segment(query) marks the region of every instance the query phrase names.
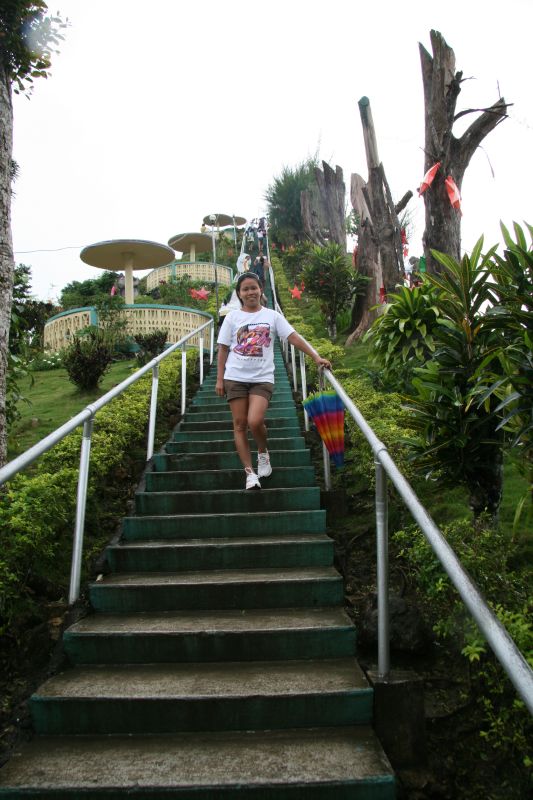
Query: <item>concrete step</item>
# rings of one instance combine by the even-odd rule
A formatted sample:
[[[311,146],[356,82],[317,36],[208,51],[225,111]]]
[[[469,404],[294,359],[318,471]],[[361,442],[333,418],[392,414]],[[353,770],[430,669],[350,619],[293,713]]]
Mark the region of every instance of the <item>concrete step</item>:
[[[333,564],[333,541],[327,535],[286,535],[282,536],[187,539],[174,542],[159,540],[144,542],[123,543],[109,546],[106,550],[107,562],[113,572],[150,572],[204,570],[246,568],[313,566],[329,566]]]
[[[233,442],[234,438],[233,425],[229,423],[222,423],[220,428],[216,430],[211,429],[191,430],[181,428],[173,432],[171,442],[187,442],[194,441],[203,442],[224,441],[228,440]],[[294,436],[298,436],[301,432],[298,420],[286,420],[284,427],[278,426],[274,427],[267,423],[267,430],[272,437],[281,438],[286,438]],[[253,438],[250,432],[247,436],[252,442]]]
[[[180,453],[176,454],[160,453],[153,456],[154,469],[158,472],[217,469],[243,469],[236,452],[211,452],[209,453]],[[277,450],[274,459],[272,455],[272,462],[276,469],[283,467],[298,467],[311,465],[310,451],[306,449],[285,451]],[[255,447],[252,451],[252,457],[255,463],[257,459],[257,451]]]
[[[242,489],[245,484],[245,472],[241,469],[184,471],[146,473],[146,491],[151,492],[200,491],[234,489]],[[262,488],[292,488],[300,486],[315,486],[315,472],[313,467],[278,467],[272,458],[273,473],[267,478],[261,479]],[[255,458],[252,463],[257,463]]]
[[[236,489],[230,490],[167,492],[137,492],[135,496],[136,513],[141,515],[206,514],[233,513],[296,510],[314,510],[320,508],[320,491],[318,487],[276,488],[271,489],[267,488],[268,479],[264,479],[264,488],[257,490]]]
[[[185,420],[189,422],[214,421],[221,420],[232,419],[232,415],[226,402],[226,407],[219,410],[212,410],[208,411],[202,410],[202,406],[192,405],[188,407]],[[292,403],[274,407],[270,405],[266,413],[266,419],[269,420],[275,417],[293,418],[297,415],[296,406]]]
[[[245,537],[293,534],[291,533],[312,534],[325,532],[326,516],[324,509],[302,511],[222,514],[224,515],[202,514],[174,515],[162,516],[127,517],[123,519],[122,536],[127,541],[151,539],[182,539],[210,537]]]
[[[206,392],[199,390],[192,401],[190,406],[201,406],[205,405],[210,406],[219,406],[227,409],[228,405],[228,401],[223,397],[219,397],[212,392]],[[289,402],[294,402],[292,391],[286,389],[275,391],[269,404],[270,409],[278,405],[285,405]]]
[[[47,797],[54,800],[122,800],[125,796],[150,800],[229,800],[236,797],[245,800],[392,800],[395,796],[394,777],[389,763],[370,728],[352,727],[140,736],[92,737],[43,737],[17,747],[16,755],[0,771],[0,798],[14,800],[20,797],[42,800]]]
[[[174,453],[187,452],[192,453],[231,452],[235,452],[235,444],[233,438],[229,439],[217,439],[209,441],[198,440],[186,441],[170,441],[166,443],[165,448],[168,453]],[[305,448],[305,440],[302,436],[292,435],[288,437],[277,437],[279,431],[275,431],[268,439],[268,447],[269,451],[282,450],[300,450]],[[251,447],[254,443],[252,437],[249,437]]]
[[[69,627],[64,633],[64,647],[71,664],[140,664],[145,663],[280,660],[300,660],[304,654],[306,659],[339,658],[355,656],[356,646],[356,629],[342,607],[302,608],[233,610],[92,614]]]
[[[352,659],[317,661],[192,663],[87,666],[70,669],[47,680],[31,698],[30,705],[35,731],[41,735],[142,734],[173,733],[180,731],[262,730],[368,724],[372,715],[373,692],[356,661]]]
[[[233,431],[233,422],[231,412],[226,413],[228,414],[212,416],[209,419],[197,420],[195,415],[188,415],[180,424],[179,431],[210,431],[212,436],[214,431],[229,430]],[[296,429],[299,433],[299,421],[295,410],[286,415],[266,416],[266,423],[269,430],[273,429],[290,427]]]
[[[89,586],[90,601],[95,610],[104,612],[159,611],[270,608],[334,606],[343,602],[343,581],[339,573],[332,567],[290,567],[292,568],[260,569],[211,570],[175,573],[169,572],[146,572],[110,574]]]

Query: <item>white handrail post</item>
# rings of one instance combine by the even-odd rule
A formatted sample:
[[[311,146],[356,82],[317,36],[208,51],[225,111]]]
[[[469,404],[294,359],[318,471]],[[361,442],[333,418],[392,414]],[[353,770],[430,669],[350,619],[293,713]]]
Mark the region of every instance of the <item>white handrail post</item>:
[[[204,375],[204,371],[203,350],[204,342],[203,335],[199,335],[199,371],[200,385],[203,385]]]
[[[91,446],[91,441],[94,418],[92,415],[89,420],[84,422],[80,454],[80,461],[77,494],[77,500],[74,539],[71,568],[69,599],[71,605],[77,601],[80,593],[81,571],[83,548],[84,527]]]
[[[304,401],[307,397],[306,367],[305,362],[305,354],[301,351],[299,351],[301,382],[302,400]],[[304,426],[306,431],[309,431],[309,417],[304,407]]]
[[[181,373],[181,411],[182,417],[185,413],[186,405],[186,370],[187,366],[186,359],[186,348],[185,343],[182,346]]]
[[[214,343],[215,335],[214,337],[215,332],[214,321],[212,321],[210,327],[210,366],[213,362],[214,356]]]
[[[388,592],[389,578],[388,537],[388,518],[387,477],[385,471],[379,459],[379,454],[376,454],[375,461],[376,486],[375,493],[377,564],[378,639],[378,674],[380,678],[386,678],[390,670],[389,615],[389,596]]]
[[[296,392],[298,388],[297,377],[296,364],[295,347],[291,343],[291,363],[292,367],[293,383],[294,391]]]
[[[151,395],[150,410],[148,434],[147,452],[147,456],[146,460],[148,461],[152,458],[154,450],[157,408],[159,373],[159,364],[157,364],[152,367],[152,380]]]

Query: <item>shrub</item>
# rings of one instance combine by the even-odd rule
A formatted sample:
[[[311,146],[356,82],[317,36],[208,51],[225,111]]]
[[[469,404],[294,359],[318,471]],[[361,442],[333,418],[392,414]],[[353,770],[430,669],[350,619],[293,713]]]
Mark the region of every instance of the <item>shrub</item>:
[[[65,351],[63,355],[63,363],[71,381],[81,390],[90,390],[96,388],[111,363],[113,356],[113,349],[102,332],[91,330],[84,336],[77,336],[69,347]]]
[[[36,607],[33,586],[45,578],[63,588],[67,582],[76,509],[76,490],[82,431],[78,428],[41,457],[32,473],[19,473],[6,486],[0,497],[0,635],[15,635],[13,626],[23,624],[25,617],[34,613]],[[144,458],[151,382],[149,376],[145,376],[96,414],[91,450],[85,533],[84,565],[87,570],[95,553],[99,552],[123,514]],[[160,368],[158,402],[159,424],[165,411],[174,412],[180,400],[181,355],[172,354],[163,361]],[[187,353],[187,370],[190,377],[196,372],[197,353],[192,350]]]
[[[49,353],[37,353],[28,364],[28,367],[31,372],[45,371],[49,371],[61,368],[63,368],[63,361],[61,353]]]
[[[165,348],[168,336],[168,331],[164,330],[155,330],[146,334],[136,334],[135,339],[140,348],[136,355],[136,359],[141,366],[147,363],[161,353]]]
[[[526,787],[533,762],[530,715],[472,620],[420,529],[414,525],[392,535],[397,559],[401,560],[403,571],[414,581],[426,617],[440,641],[450,643],[468,659],[470,671],[470,697],[465,699],[473,703],[480,720],[480,750],[484,759],[498,759],[502,768],[511,763],[516,771],[512,785]],[[489,526],[490,518],[484,517],[475,525],[467,518],[456,521],[442,528],[443,534],[465,568],[529,662],[533,666],[533,631],[530,594],[521,574],[512,568],[519,552],[502,530]]]

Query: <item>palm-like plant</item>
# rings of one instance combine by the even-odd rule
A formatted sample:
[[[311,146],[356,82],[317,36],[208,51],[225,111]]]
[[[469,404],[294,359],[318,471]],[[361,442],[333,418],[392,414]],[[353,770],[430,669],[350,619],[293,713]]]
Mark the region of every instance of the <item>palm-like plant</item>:
[[[433,254],[445,268],[441,274],[427,277],[431,285],[440,292],[438,306],[441,315],[433,332],[435,350],[425,367],[415,368],[416,376],[413,380],[414,393],[407,404],[413,413],[413,421],[422,438],[413,443],[419,466],[429,475],[438,472],[440,478],[452,483],[463,482],[468,488],[471,507],[476,517],[485,511],[495,516],[500,505],[502,489],[503,433],[499,427],[498,401],[496,397],[487,394],[482,367],[504,343],[502,332],[494,328],[484,311],[490,297],[489,266],[495,247],[482,257],[482,237],[474,248],[470,257],[465,255],[460,262],[437,252]]]
[[[435,350],[433,332],[441,315],[438,304],[439,291],[425,279],[421,286],[412,289],[402,286],[394,293],[389,295],[389,300],[382,315],[378,317],[365,335],[364,340],[371,343],[373,360],[379,365],[383,372],[383,377],[387,383],[394,383],[398,391],[406,391],[410,388],[413,369],[425,363]]]
[[[302,191],[308,188],[315,180],[314,170],[318,165],[318,159],[314,155],[294,168],[283,167],[281,174],[275,178],[265,193],[265,200],[267,200],[270,235],[273,241],[280,242],[286,245],[295,243],[305,240],[305,234],[301,214],[300,196]]]
[[[349,307],[354,297],[362,288],[367,279],[360,275],[353,269],[350,257],[346,255],[340,245],[334,242],[330,242],[324,246],[316,245],[312,247],[302,274],[307,292],[319,300],[322,312],[325,318],[330,338],[334,340],[337,334],[337,316],[344,310]]]

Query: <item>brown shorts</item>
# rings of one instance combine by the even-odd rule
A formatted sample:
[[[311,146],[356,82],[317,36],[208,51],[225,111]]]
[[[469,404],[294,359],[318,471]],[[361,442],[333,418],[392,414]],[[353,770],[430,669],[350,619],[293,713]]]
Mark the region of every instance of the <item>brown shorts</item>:
[[[259,383],[247,383],[228,380],[224,380],[224,387],[228,403],[235,399],[247,397],[250,395],[258,395],[270,401],[274,388],[274,384],[269,382]]]

